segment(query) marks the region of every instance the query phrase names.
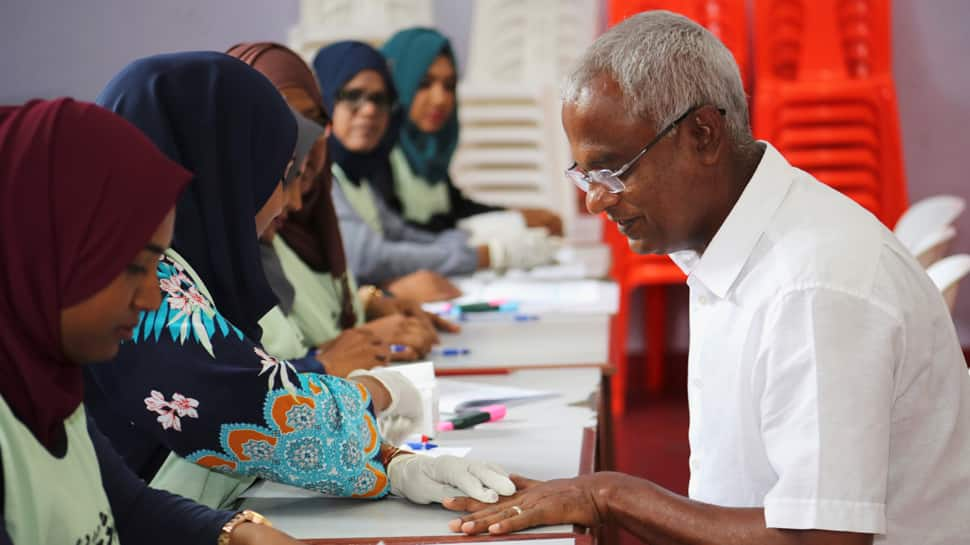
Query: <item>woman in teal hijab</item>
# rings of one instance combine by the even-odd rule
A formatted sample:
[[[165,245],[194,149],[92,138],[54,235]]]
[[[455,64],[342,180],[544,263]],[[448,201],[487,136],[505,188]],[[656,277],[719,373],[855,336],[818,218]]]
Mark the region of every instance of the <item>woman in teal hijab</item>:
[[[383,46],[382,52],[388,60],[395,86],[399,94],[399,103],[408,114],[401,125],[399,143],[392,153],[393,187],[389,184],[375,188],[392,208],[398,211],[410,222],[427,230],[438,231],[454,228],[459,220],[472,216],[503,209],[476,202],[464,196],[449,177],[449,166],[458,144],[459,128],[456,93],[457,74],[453,51],[447,38],[437,31],[429,28],[411,28],[397,33]],[[545,227],[554,235],[562,235],[562,223],[554,213],[540,209],[521,209],[522,216],[529,227]]]

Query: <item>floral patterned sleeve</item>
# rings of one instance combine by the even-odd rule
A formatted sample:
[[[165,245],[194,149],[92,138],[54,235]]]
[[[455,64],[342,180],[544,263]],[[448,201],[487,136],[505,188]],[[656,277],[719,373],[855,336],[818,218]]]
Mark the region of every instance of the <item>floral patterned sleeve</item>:
[[[385,470],[379,461],[380,439],[368,392],[359,384],[323,374],[301,373],[289,362],[272,357],[226,320],[177,262],[165,255],[159,262],[158,273],[163,298],[159,310],[142,314],[132,341],[123,344],[115,363],[91,367],[91,377],[103,399],[93,401],[112,410],[97,413],[100,428],[117,430],[129,425],[195,464],[232,474],[255,476],[332,495],[374,498],[386,495],[389,487]],[[102,418],[119,418],[110,426],[102,425]],[[115,443],[127,438],[111,436]],[[128,434],[128,440],[137,441],[136,435]]]

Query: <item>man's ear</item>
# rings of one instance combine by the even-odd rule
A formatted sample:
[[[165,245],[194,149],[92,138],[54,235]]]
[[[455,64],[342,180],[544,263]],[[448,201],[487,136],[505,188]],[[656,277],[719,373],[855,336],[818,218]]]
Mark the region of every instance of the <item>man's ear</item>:
[[[707,167],[716,164],[719,158],[726,128],[725,118],[718,109],[712,106],[705,106],[692,113],[688,119],[687,127],[694,143],[694,148],[701,163]]]

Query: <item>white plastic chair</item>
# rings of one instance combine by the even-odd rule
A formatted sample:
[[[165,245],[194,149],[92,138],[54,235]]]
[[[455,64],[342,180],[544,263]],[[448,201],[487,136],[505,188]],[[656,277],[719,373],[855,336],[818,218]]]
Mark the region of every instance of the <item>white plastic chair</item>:
[[[378,47],[390,36],[399,30],[415,26],[433,26],[433,0],[301,0],[299,22],[289,30],[289,46],[309,61],[321,47],[342,40],[360,40]]]
[[[956,234],[956,228],[952,225],[947,225],[938,230],[925,236],[914,245],[910,250],[920,264],[926,268],[942,259],[947,253],[951,243]]]
[[[956,301],[957,293],[960,281],[970,272],[970,254],[956,254],[938,261],[926,269],[927,273],[941,292],[949,308],[952,312]]]
[[[966,204],[963,198],[950,195],[938,195],[921,200],[911,205],[907,211],[900,217],[894,229],[894,233],[904,246],[916,255],[934,245],[933,241],[924,241],[935,236],[939,236],[945,227],[952,225],[965,209]],[[940,255],[945,255],[946,251],[944,246]]]
[[[576,219],[575,190],[565,180],[561,170],[568,164],[569,154],[560,120],[559,84],[570,65],[596,37],[600,1],[590,0],[475,0],[467,72],[457,94],[460,102],[461,139],[452,166],[452,179],[474,199],[510,207],[538,207],[551,209],[561,215],[568,233]]]

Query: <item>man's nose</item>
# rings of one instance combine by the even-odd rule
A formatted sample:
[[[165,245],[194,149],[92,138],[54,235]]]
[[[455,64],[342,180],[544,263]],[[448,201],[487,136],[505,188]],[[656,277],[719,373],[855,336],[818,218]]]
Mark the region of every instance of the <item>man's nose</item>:
[[[586,194],[586,205],[590,214],[597,215],[619,202],[620,198],[618,194],[610,193],[602,184],[596,183],[591,183],[589,189]]]

